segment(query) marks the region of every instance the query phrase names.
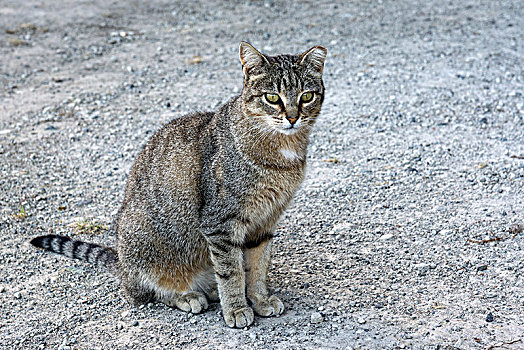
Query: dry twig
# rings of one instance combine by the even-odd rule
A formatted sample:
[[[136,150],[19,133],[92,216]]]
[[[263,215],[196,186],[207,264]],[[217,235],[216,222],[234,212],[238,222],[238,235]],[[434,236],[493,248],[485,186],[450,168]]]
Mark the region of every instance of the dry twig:
[[[523,340],[520,338],[517,339],[500,343],[492,345],[487,348],[487,350],[491,350],[497,348],[501,348],[505,346],[506,345],[510,345],[519,342],[520,342]]]
[[[511,226],[508,230],[509,233],[513,235],[509,236],[495,236],[495,237],[483,240],[477,240],[469,239],[466,241],[473,243],[482,244],[509,239],[513,239],[514,238],[520,233],[524,230],[521,224],[516,224]],[[489,233],[493,234],[493,231]]]

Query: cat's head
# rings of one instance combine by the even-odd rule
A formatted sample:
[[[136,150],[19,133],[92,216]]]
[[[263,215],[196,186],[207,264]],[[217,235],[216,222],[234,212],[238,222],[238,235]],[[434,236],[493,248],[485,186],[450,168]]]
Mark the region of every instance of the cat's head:
[[[313,125],[319,113],[324,97],[324,88],[322,80],[322,73],[327,50],[321,46],[316,46],[299,55],[290,55],[268,56],[261,53],[247,42],[241,42],[240,47],[240,58],[244,73],[244,85],[242,94],[243,104],[248,117],[257,118],[269,131],[275,131],[288,135],[303,131],[309,131]]]

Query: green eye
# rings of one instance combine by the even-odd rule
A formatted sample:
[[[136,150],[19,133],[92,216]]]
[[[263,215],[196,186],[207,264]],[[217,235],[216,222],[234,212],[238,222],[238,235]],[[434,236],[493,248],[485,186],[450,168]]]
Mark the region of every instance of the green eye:
[[[310,102],[312,99],[314,95],[313,92],[306,92],[302,94],[300,98],[302,102]]]
[[[274,104],[278,103],[280,99],[278,95],[279,94],[267,93],[265,95],[266,100],[270,103]]]

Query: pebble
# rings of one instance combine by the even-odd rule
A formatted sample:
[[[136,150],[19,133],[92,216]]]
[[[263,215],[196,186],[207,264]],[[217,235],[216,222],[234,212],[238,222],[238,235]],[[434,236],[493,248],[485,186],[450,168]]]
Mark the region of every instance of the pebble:
[[[486,316],[486,322],[492,322],[494,321],[494,317],[492,313],[490,311]]]
[[[390,233],[386,233],[388,234],[383,234],[379,239],[383,241],[388,240],[394,237],[394,235]]]
[[[362,318],[358,318],[357,321],[357,323],[361,324],[365,324],[366,323],[366,319],[365,319],[361,317]]]
[[[75,205],[76,207],[80,207],[88,205],[94,202],[90,199],[85,199],[83,200],[78,201]]]
[[[313,312],[311,315],[311,323],[316,324],[320,323],[324,320],[322,315],[318,312]]]
[[[488,266],[484,264],[481,265],[480,264],[477,268],[477,271],[483,271],[487,270]]]
[[[429,270],[430,269],[430,265],[426,263],[418,263],[420,264],[416,264],[415,267],[417,270],[419,275],[422,276],[426,274]]]

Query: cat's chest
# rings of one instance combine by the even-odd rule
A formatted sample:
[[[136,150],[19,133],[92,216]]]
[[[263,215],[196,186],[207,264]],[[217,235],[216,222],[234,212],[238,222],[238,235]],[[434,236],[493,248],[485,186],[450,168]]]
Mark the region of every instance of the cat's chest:
[[[279,170],[267,171],[256,181],[248,192],[241,206],[241,216],[246,226],[248,232],[261,231],[272,231],[280,216],[291,200],[303,179],[304,175],[303,169],[296,169],[291,171],[283,171]]]

